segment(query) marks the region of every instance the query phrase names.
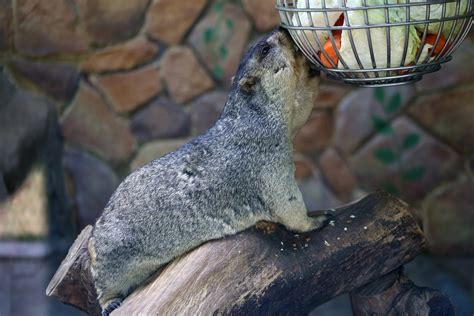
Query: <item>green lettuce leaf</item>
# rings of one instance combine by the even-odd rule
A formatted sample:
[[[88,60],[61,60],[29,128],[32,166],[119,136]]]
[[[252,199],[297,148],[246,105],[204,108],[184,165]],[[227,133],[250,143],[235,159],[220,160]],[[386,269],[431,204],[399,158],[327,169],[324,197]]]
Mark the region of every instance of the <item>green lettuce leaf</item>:
[[[446,6],[445,11],[444,18],[447,18],[467,14],[468,0],[460,0],[459,5],[456,2],[452,2],[444,4],[420,5],[410,7],[410,19],[413,21],[421,21],[429,19],[441,19],[443,16],[443,6]],[[462,25],[461,21],[452,20],[450,21],[445,21],[442,28],[443,35],[447,38],[453,29],[452,36],[456,36],[459,32]],[[441,27],[441,23],[428,23],[427,31],[431,34],[435,34],[439,33]],[[423,32],[425,28],[426,23],[422,23],[415,26],[419,31]],[[417,3],[426,2],[429,0],[410,0],[411,3]],[[399,0],[400,3],[406,3],[408,0]],[[427,16],[428,6],[430,10],[429,17]]]
[[[370,35],[375,64],[376,68],[391,67],[397,67],[403,65],[407,65],[414,61],[420,41],[415,28],[412,26],[393,26],[389,27],[380,27],[370,28]],[[343,59],[349,68],[356,69],[360,68],[355,55],[355,49],[362,65],[365,68],[373,68],[372,60],[370,52],[369,39],[366,29],[353,29],[352,31],[343,31],[341,39],[341,47],[340,52]],[[367,17],[368,23],[366,23],[364,10],[352,10],[347,13],[350,26],[360,26],[380,24],[386,23],[386,9],[368,9],[367,11]],[[390,23],[407,21],[406,9],[402,7],[395,7],[387,10]],[[347,7],[358,7],[363,6],[363,0],[347,0]],[[384,4],[384,0],[367,0],[366,3],[371,6]],[[407,49],[404,61],[402,61],[405,44],[405,40],[407,40]],[[388,31],[390,35],[390,52],[387,52],[388,45],[387,40]],[[343,62],[339,61],[338,68],[344,68]],[[389,0],[388,4],[395,4],[398,0]],[[351,32],[354,43],[354,48],[351,44],[350,37]],[[388,61],[388,53],[390,53],[390,64]]]
[[[333,26],[336,22],[342,13],[342,11],[328,11],[327,13],[328,25],[327,25],[324,12],[297,12],[292,18],[292,24],[296,26],[301,25],[301,26]],[[321,51],[329,35],[329,31],[316,31],[306,30],[304,31],[298,31],[298,34],[302,39],[305,35],[310,45],[317,52]],[[298,9],[313,8],[323,8],[322,0],[297,0],[296,6]],[[337,8],[341,7],[344,0],[325,0],[325,4],[326,8]],[[305,45],[309,44],[303,40],[302,41]]]

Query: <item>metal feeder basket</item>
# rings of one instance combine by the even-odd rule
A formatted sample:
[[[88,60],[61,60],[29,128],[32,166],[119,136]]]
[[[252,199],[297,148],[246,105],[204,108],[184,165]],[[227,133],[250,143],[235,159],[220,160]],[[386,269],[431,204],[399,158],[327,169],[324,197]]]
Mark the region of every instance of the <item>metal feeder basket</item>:
[[[470,30],[474,13],[472,0],[294,0],[277,0],[276,8],[279,12],[282,26],[290,31],[291,36],[308,59],[326,73],[329,78],[364,87],[399,85],[420,80],[424,74],[435,72],[441,68],[441,64],[451,60],[452,54],[462,42]]]

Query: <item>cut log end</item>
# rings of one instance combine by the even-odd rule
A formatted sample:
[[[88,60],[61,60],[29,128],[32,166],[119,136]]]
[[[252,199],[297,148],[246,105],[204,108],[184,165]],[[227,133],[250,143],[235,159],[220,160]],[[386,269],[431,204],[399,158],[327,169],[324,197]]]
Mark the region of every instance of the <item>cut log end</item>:
[[[354,316],[377,315],[386,315],[390,316],[401,315],[436,315],[455,316],[454,306],[449,298],[438,291],[429,288],[416,286],[404,273],[402,266],[385,276],[351,292],[350,297]]]

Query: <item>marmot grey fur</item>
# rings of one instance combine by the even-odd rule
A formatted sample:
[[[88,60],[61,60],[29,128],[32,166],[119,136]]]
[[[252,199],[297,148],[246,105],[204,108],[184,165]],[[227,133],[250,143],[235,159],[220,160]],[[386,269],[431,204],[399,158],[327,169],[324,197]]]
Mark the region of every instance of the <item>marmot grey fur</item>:
[[[279,223],[296,232],[304,232],[321,227],[325,218],[309,218],[294,176],[292,138],[307,119],[312,109],[318,89],[319,78],[295,46],[287,32],[281,29],[272,33],[251,48],[239,66],[227,103],[219,120],[205,135],[196,138],[176,151],[150,163],[128,176],[115,191],[95,226],[89,244],[93,277],[104,316],[108,314],[119,305],[123,298],[165,264],[186,252],[207,241],[234,234],[250,227],[263,220]]]

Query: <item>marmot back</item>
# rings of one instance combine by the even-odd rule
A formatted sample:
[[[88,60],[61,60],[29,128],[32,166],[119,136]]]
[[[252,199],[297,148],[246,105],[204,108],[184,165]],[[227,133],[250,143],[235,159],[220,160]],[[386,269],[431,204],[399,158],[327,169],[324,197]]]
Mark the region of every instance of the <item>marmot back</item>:
[[[176,151],[150,163],[128,176],[115,191],[94,228],[88,249],[92,259],[92,272],[103,314],[108,315],[133,290],[164,265],[180,255],[207,241],[234,234],[247,228],[262,220],[277,222],[294,231],[307,231],[320,227],[323,219],[316,219],[307,217],[301,194],[294,178],[294,167],[292,153],[292,138],[301,125],[305,122],[311,111],[317,91],[318,78],[314,76],[302,55],[295,48],[287,33],[281,30],[274,32],[251,48],[241,63],[232,86],[232,90],[220,119],[205,135],[196,138]]]

